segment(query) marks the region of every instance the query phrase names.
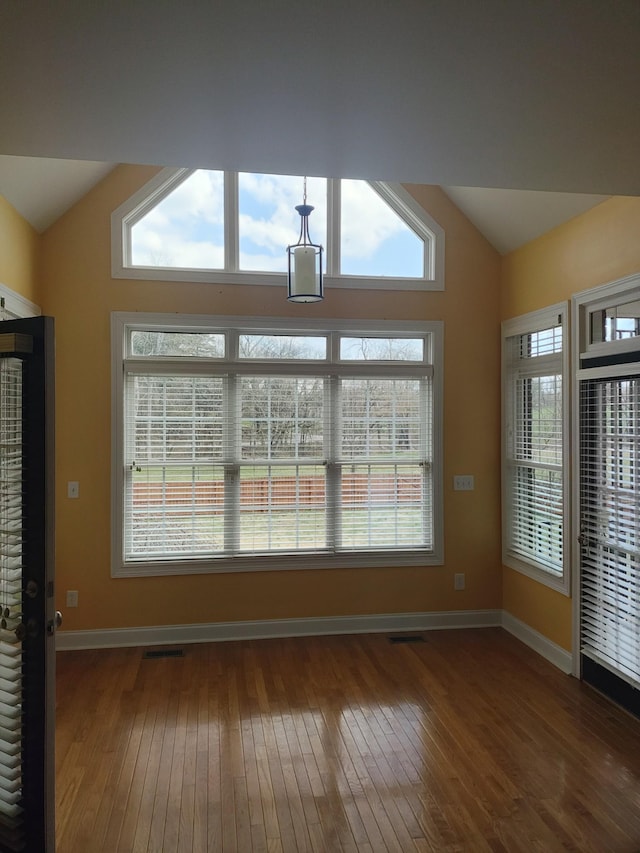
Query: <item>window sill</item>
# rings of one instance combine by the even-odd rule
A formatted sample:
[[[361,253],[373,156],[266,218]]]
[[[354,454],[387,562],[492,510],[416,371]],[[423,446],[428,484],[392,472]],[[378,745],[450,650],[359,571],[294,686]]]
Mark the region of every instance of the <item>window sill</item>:
[[[533,563],[530,563],[512,554],[507,553],[503,555],[503,564],[508,567],[522,574],[543,585],[555,590],[565,596],[570,597],[570,582],[568,572],[565,568],[563,575],[555,575],[548,570],[544,569]]]
[[[152,267],[138,266],[115,266],[112,271],[112,278],[118,279],[173,282],[178,283],[184,282],[260,286],[274,286],[286,289],[287,277],[284,273],[229,272],[220,270]],[[416,278],[403,278],[356,276],[332,276],[324,275],[323,280],[325,288],[350,289],[422,291],[437,291],[444,290],[443,282],[439,280]]]
[[[264,556],[254,556],[222,557],[218,559],[205,558],[201,560],[131,561],[112,566],[112,577],[174,576],[198,574],[236,573],[241,572],[363,568],[443,565],[443,558],[430,549],[402,551],[378,551],[332,554],[288,554]]]

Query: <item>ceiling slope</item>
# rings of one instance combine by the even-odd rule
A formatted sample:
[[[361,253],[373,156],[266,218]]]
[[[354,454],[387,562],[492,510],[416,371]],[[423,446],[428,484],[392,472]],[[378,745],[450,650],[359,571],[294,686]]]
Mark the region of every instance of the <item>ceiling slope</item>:
[[[330,0],[310,5],[286,0],[159,3],[154,0],[103,4],[74,0],[57,3],[23,0],[3,3],[0,9],[0,144],[1,154],[96,161],[167,164],[300,174],[361,177],[431,184],[605,194],[640,194],[640,109],[640,4],[635,0],[485,0],[475,3],[468,0]]]
[[[76,161],[0,155],[0,193],[40,234],[45,230],[84,195],[113,168],[113,164],[88,161]]]

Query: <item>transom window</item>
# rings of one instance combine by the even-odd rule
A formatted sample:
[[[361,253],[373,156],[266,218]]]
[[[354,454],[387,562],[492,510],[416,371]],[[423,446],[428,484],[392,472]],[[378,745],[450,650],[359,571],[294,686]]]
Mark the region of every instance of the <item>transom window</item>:
[[[567,517],[568,416],[567,381],[567,357],[564,336],[566,304],[547,309],[503,323],[503,560],[506,564],[568,594]]]
[[[297,241],[301,219],[295,208],[302,201],[303,177],[182,169],[166,169],[113,213],[113,277],[271,284],[284,284],[286,269],[286,246]],[[383,287],[401,289],[443,289],[444,232],[401,185],[359,180],[312,178],[307,179],[308,202],[315,208],[310,218],[311,239],[325,247],[325,282],[328,286]]]
[[[441,332],[439,323],[400,324],[367,332],[356,325],[300,329],[287,322],[222,322],[218,319],[115,314],[113,320],[114,368],[114,454],[118,461],[113,490],[113,574],[122,575],[330,566],[423,564],[441,562],[441,506],[440,440]]]

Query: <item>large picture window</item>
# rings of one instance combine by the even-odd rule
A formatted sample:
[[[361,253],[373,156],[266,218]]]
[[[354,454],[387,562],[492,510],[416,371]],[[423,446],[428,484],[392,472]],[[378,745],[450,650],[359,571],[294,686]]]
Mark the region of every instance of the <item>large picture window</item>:
[[[567,438],[568,422],[566,330],[566,306],[562,304],[505,322],[503,328],[503,563],[568,594],[567,515]]]
[[[319,566],[436,563],[441,561],[441,522],[440,419],[441,331],[439,323],[394,324],[393,328],[335,324],[324,328],[283,321],[256,321],[115,314],[113,318],[114,382],[114,453],[118,462],[113,487],[113,574],[130,575]]]

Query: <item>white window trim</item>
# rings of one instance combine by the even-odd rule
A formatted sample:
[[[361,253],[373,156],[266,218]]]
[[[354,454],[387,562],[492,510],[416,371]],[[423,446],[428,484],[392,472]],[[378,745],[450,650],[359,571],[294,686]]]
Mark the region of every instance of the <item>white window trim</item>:
[[[6,313],[16,318],[25,318],[41,315],[41,309],[37,305],[4,284],[0,283],[0,300],[4,298],[4,306]]]
[[[124,577],[255,571],[418,565],[423,566],[442,565],[444,560],[443,487],[443,321],[414,322],[410,321],[384,322],[306,320],[301,328],[300,321],[280,318],[257,318],[113,312],[111,323],[112,376],[112,451],[111,512],[112,516],[111,563],[111,577]],[[420,333],[431,335],[430,368],[432,373],[433,439],[433,459],[431,473],[433,488],[433,547],[429,549],[413,549],[331,554],[303,554],[235,557],[231,559],[215,558],[207,561],[125,562],[123,557],[124,521],[123,499],[124,491],[124,357],[127,331],[131,328],[166,329],[176,326],[209,331],[216,328],[234,328],[265,333],[290,330],[300,334],[331,330],[346,333],[380,335]],[[380,369],[372,364],[372,374]]]
[[[597,310],[624,304],[630,300],[635,301],[640,287],[640,274],[635,274],[586,291],[579,292],[572,297],[574,320],[574,326],[578,331],[575,343],[575,353],[576,365],[584,358],[595,358],[620,353],[636,352],[640,348],[640,339],[636,337],[612,341],[593,343],[590,340],[589,326],[591,313]]]
[[[225,172],[225,246],[226,268],[219,270],[133,266],[130,262],[131,248],[130,228],[195,170],[183,168],[165,168],[116,209],[111,216],[111,243],[112,277],[120,279],[259,285],[286,287],[286,274],[269,272],[241,272],[238,268],[238,221],[237,172]],[[326,254],[327,269],[324,278],[324,287],[335,288],[422,291],[444,291],[445,231],[416,201],[401,184],[369,181],[370,186],[405,222],[424,242],[424,278],[402,278],[342,275],[339,268],[340,222],[340,179],[327,179],[328,250]],[[283,245],[283,258],[286,249]]]
[[[566,301],[502,322],[502,530],[502,558],[503,564],[569,597],[571,589],[570,520],[570,409],[569,338],[568,307]],[[507,451],[507,404],[509,388],[507,340],[514,336],[540,331],[556,324],[560,316],[563,332],[562,365],[562,402],[563,422],[562,439],[563,445],[562,458],[563,480],[563,569],[561,577],[555,576],[538,564],[513,553],[508,548],[510,521],[509,485]]]

